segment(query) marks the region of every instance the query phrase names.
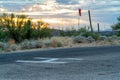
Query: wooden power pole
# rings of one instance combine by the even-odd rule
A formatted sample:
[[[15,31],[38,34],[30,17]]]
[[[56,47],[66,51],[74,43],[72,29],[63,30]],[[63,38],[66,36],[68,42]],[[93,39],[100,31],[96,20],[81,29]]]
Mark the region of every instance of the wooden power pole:
[[[88,10],[89,20],[90,24],[91,32],[93,32],[93,30],[91,18],[90,10]]]
[[[97,23],[98,29],[98,33],[100,33],[100,28],[99,23]]]

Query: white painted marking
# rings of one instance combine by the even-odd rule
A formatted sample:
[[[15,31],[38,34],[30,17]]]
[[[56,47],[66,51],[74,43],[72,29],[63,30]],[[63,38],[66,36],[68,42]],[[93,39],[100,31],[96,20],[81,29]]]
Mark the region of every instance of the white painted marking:
[[[30,60],[18,60],[14,62],[25,63],[45,63],[58,64],[62,64],[69,63],[66,61],[75,61],[73,60],[79,61],[84,59],[80,58],[50,58],[38,57],[33,58],[35,59],[39,59],[35,61],[34,59],[34,61]],[[41,59],[45,59],[46,60],[41,60]],[[64,62],[62,61],[59,60],[64,60]],[[39,61],[38,62],[38,60],[39,60]]]
[[[60,59],[72,60],[76,60],[80,61],[81,60],[85,60],[82,58],[62,58]]]
[[[27,63],[46,63],[59,64],[63,64],[68,62],[63,62],[55,61],[59,59],[55,58],[51,58],[53,59],[49,59],[42,61],[32,61],[22,60],[18,60],[15,62]]]
[[[50,59],[52,58],[48,58],[40,57],[36,57],[33,59]]]
[[[53,62],[59,59],[55,58],[51,58],[53,59],[48,59],[41,62]]]
[[[41,61],[32,61],[22,60],[18,60],[14,62],[26,63],[41,63]]]
[[[18,60],[15,62],[24,63],[46,63],[59,64],[63,64],[68,62],[52,62],[40,61],[32,61],[22,60]]]
[[[53,59],[57,59],[58,60],[62,59],[67,60],[85,60],[82,58],[51,58]],[[33,59],[52,59],[50,58],[46,58],[40,57],[36,57]]]

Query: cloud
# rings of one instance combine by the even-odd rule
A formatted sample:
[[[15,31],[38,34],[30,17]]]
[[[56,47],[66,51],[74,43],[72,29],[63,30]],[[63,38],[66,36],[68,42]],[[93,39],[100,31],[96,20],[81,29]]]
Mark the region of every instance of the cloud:
[[[0,8],[0,12],[6,12],[8,10],[4,8]]]
[[[1,8],[10,12],[14,12],[13,11],[17,14],[23,14],[23,12],[31,17],[36,18],[44,18],[42,19],[48,18],[58,20],[63,23],[64,20],[65,24],[66,23],[68,22],[74,25],[75,25],[74,22],[77,26],[78,11],[78,8],[81,8],[82,10],[82,16],[80,17],[82,22],[81,24],[86,25],[86,24],[89,25],[88,16],[88,10],[91,10],[92,21],[95,27],[98,22],[102,24],[100,25],[104,25],[109,26],[116,22],[116,18],[119,16],[120,12],[120,1],[118,0],[0,0],[0,5],[3,7],[0,7]],[[63,21],[62,21],[60,20],[64,19]],[[72,23],[73,21],[74,23]]]
[[[13,4],[31,4],[42,3],[46,0],[0,0],[0,3]]]
[[[79,2],[79,0],[56,0],[57,3],[62,4],[78,4]]]

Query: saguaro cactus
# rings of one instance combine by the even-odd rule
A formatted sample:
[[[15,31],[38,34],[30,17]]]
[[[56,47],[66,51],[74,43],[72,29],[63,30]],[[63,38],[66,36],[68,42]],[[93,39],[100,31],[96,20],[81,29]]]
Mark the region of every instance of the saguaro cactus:
[[[91,32],[93,32],[93,30],[91,18],[90,10],[88,10],[89,20],[90,24]]]

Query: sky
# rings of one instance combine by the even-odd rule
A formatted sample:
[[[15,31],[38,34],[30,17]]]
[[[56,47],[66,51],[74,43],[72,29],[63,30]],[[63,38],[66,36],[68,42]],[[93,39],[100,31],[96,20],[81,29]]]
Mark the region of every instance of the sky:
[[[116,23],[117,23],[117,17],[119,17],[120,15],[120,0],[0,0],[0,13],[7,13],[24,14],[29,15],[29,17],[35,19],[33,20],[41,19],[50,24],[50,27],[60,29],[68,29],[75,28],[75,29],[86,26],[89,26],[89,22],[88,11],[89,9],[91,12],[91,17],[94,30],[97,30],[97,23],[101,24],[100,25],[100,29],[103,30],[110,29],[110,26]],[[81,8],[82,16],[79,16],[78,11],[79,8]],[[78,27],[78,16],[80,18],[80,22],[79,20],[80,25]]]

